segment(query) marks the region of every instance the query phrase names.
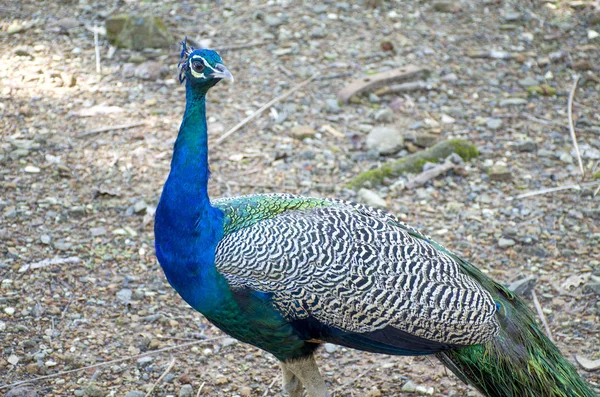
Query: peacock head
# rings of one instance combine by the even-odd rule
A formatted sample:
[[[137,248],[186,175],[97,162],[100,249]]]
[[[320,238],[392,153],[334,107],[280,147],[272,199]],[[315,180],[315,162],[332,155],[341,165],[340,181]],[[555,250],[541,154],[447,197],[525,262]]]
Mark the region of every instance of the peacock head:
[[[218,53],[212,50],[206,49],[201,49],[195,50],[192,46],[188,47],[185,39],[182,43],[181,57],[179,64],[180,72],[179,77],[181,84],[186,80],[194,88],[205,90],[213,86],[223,79],[233,82],[234,78],[227,68],[223,65],[222,60]]]

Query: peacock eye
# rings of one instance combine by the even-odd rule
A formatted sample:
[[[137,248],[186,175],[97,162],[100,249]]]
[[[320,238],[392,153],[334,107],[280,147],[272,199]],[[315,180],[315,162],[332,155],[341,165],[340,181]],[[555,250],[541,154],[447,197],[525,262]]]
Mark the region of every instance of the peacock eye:
[[[193,61],[192,63],[192,67],[195,72],[201,72],[204,70],[205,66],[203,62],[201,61]]]

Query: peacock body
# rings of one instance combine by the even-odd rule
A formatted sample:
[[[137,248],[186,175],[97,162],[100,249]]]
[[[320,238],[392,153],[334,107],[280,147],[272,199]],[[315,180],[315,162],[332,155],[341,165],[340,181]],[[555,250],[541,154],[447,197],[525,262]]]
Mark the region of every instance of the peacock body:
[[[227,334],[271,353],[282,362],[284,388],[291,397],[301,397],[303,386],[311,397],[325,397],[327,392],[312,355],[322,342],[328,342],[370,352],[398,355],[434,354],[464,381],[473,385],[488,396],[591,397],[595,394],[553,344],[539,330],[529,309],[503,286],[491,280],[469,263],[386,212],[362,205],[334,199],[321,199],[282,194],[244,196],[211,202],[206,191],[209,177],[206,119],[206,92],[219,81],[232,78],[214,51],[189,49],[183,44],[180,79],[186,83],[186,110],[174,149],[170,174],[165,184],[155,219],[156,254],[168,280],[186,302]]]

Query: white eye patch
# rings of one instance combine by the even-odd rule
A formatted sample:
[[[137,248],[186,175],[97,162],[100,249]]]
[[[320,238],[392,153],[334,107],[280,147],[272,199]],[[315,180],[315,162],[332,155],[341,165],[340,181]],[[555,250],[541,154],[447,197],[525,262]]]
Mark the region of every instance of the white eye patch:
[[[192,76],[196,78],[204,78],[206,77],[203,71],[196,71],[193,66],[193,63],[197,61],[202,61],[206,69],[207,68],[208,68],[214,72],[217,72],[204,58],[198,55],[196,55],[189,59],[189,65]]]

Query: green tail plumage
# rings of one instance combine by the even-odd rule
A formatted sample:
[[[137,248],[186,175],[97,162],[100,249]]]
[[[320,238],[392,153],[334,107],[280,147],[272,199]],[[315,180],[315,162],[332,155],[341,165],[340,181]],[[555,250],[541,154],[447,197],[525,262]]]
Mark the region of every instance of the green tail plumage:
[[[494,397],[596,397],[597,395],[579,375],[575,369],[538,327],[531,311],[525,304],[505,287],[493,281],[464,260],[452,255],[461,265],[463,271],[479,281],[492,295],[497,302],[501,304],[502,326],[500,333],[496,338],[487,344],[467,347],[438,354],[438,358],[462,380],[474,386],[487,396]]]

